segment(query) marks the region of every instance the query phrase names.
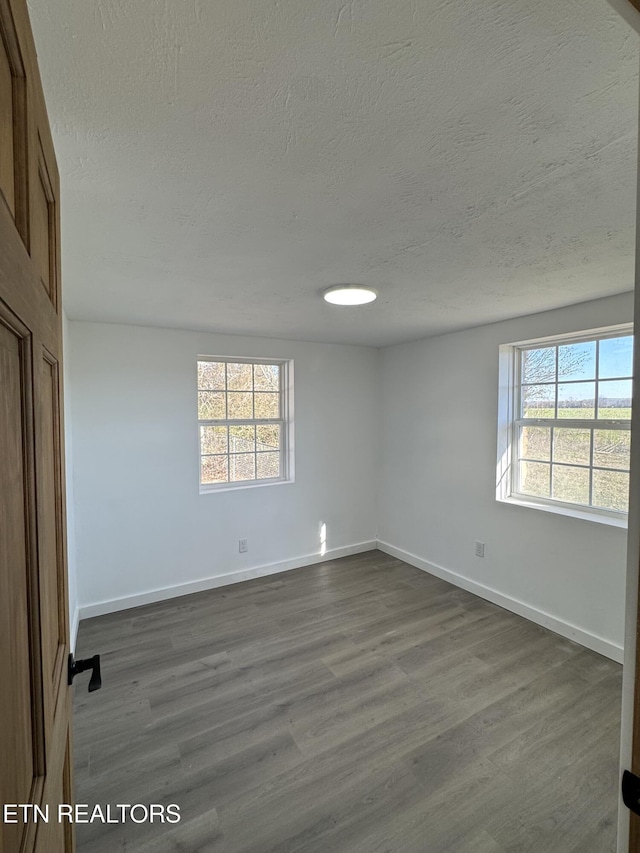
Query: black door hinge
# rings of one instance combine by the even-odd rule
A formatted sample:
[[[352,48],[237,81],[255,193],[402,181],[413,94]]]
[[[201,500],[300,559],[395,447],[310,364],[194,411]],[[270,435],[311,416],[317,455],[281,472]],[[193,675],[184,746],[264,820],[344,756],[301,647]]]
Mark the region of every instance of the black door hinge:
[[[640,777],[625,769],[622,779],[622,796],[624,804],[635,814],[640,815]]]
[[[68,660],[68,684],[71,685],[75,676],[80,673],[90,669],[92,672],[88,687],[88,692],[93,692],[101,688],[102,684],[101,678],[100,661],[100,655],[95,655],[91,658],[80,660],[75,660],[73,654],[70,654]]]

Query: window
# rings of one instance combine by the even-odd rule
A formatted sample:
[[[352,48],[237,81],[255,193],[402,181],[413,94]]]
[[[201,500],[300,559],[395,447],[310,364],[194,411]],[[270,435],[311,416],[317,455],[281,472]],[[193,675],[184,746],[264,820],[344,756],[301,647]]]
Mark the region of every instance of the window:
[[[291,410],[292,404],[292,363],[287,361],[236,359],[200,357],[197,364],[199,445],[200,449],[200,485],[202,491],[251,485],[291,481],[293,477]]]
[[[567,337],[506,345],[500,348],[500,392],[498,478],[498,498],[615,522],[625,519],[628,507],[633,346],[632,327],[626,326]]]

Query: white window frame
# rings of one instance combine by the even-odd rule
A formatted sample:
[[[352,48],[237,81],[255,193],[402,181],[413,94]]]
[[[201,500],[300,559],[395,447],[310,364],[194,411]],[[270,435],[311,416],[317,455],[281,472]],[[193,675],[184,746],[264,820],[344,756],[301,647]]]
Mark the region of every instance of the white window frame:
[[[501,345],[499,351],[498,449],[496,473],[496,499],[499,501],[625,528],[627,527],[628,513],[561,501],[556,499],[531,496],[518,491],[518,453],[519,431],[521,426],[546,426],[579,429],[618,429],[631,431],[631,420],[571,419],[525,419],[521,417],[521,359],[523,350],[613,338],[633,333],[633,324],[621,324],[615,326],[522,341]],[[596,364],[595,392],[597,401],[598,364]],[[593,468],[593,440],[590,465],[581,467]],[[607,377],[608,382],[616,379]]]
[[[206,361],[229,364],[262,364],[279,366],[280,386],[280,414],[278,418],[229,419],[197,419],[197,432],[198,474],[199,490],[201,494],[286,484],[295,482],[294,445],[293,374],[294,369],[293,360],[256,357],[249,357],[198,355],[196,361],[196,378],[197,376],[197,363]],[[280,476],[274,478],[203,484],[201,480],[201,469],[202,459],[200,430],[201,426],[236,426],[270,424],[277,423],[281,425]],[[196,382],[196,396],[199,389]],[[227,450],[227,458],[231,455]]]

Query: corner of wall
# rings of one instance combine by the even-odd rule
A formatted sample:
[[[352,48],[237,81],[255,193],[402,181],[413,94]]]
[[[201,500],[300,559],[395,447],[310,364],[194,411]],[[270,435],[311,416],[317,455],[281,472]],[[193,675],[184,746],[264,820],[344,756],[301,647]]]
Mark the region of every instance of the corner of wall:
[[[623,648],[603,637],[558,618],[512,596],[504,594],[493,588],[472,580],[449,569],[431,562],[386,542],[378,541],[378,549],[427,573],[446,581],[483,599],[497,605],[598,653],[618,663],[623,663],[624,652]]]

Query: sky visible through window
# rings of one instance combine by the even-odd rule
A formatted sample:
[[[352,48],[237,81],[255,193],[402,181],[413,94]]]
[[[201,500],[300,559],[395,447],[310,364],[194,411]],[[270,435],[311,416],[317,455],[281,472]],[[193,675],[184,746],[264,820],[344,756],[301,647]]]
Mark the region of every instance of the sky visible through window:
[[[555,405],[556,392],[558,416],[566,416],[566,409],[577,408],[595,407],[596,380],[598,380],[598,404],[600,408],[610,407],[630,409],[624,416],[630,416],[632,386],[633,338],[631,334],[618,337],[523,350],[522,366],[523,400],[525,410],[530,407],[543,409]],[[525,417],[537,417],[533,412],[523,412]],[[596,411],[589,413],[585,411],[582,416],[593,417]]]
[[[628,334],[583,341],[561,341],[541,347],[522,347],[521,352],[521,368],[520,411],[516,434],[518,453],[516,492],[555,501],[589,506],[615,512],[627,511],[633,353],[633,335]]]

